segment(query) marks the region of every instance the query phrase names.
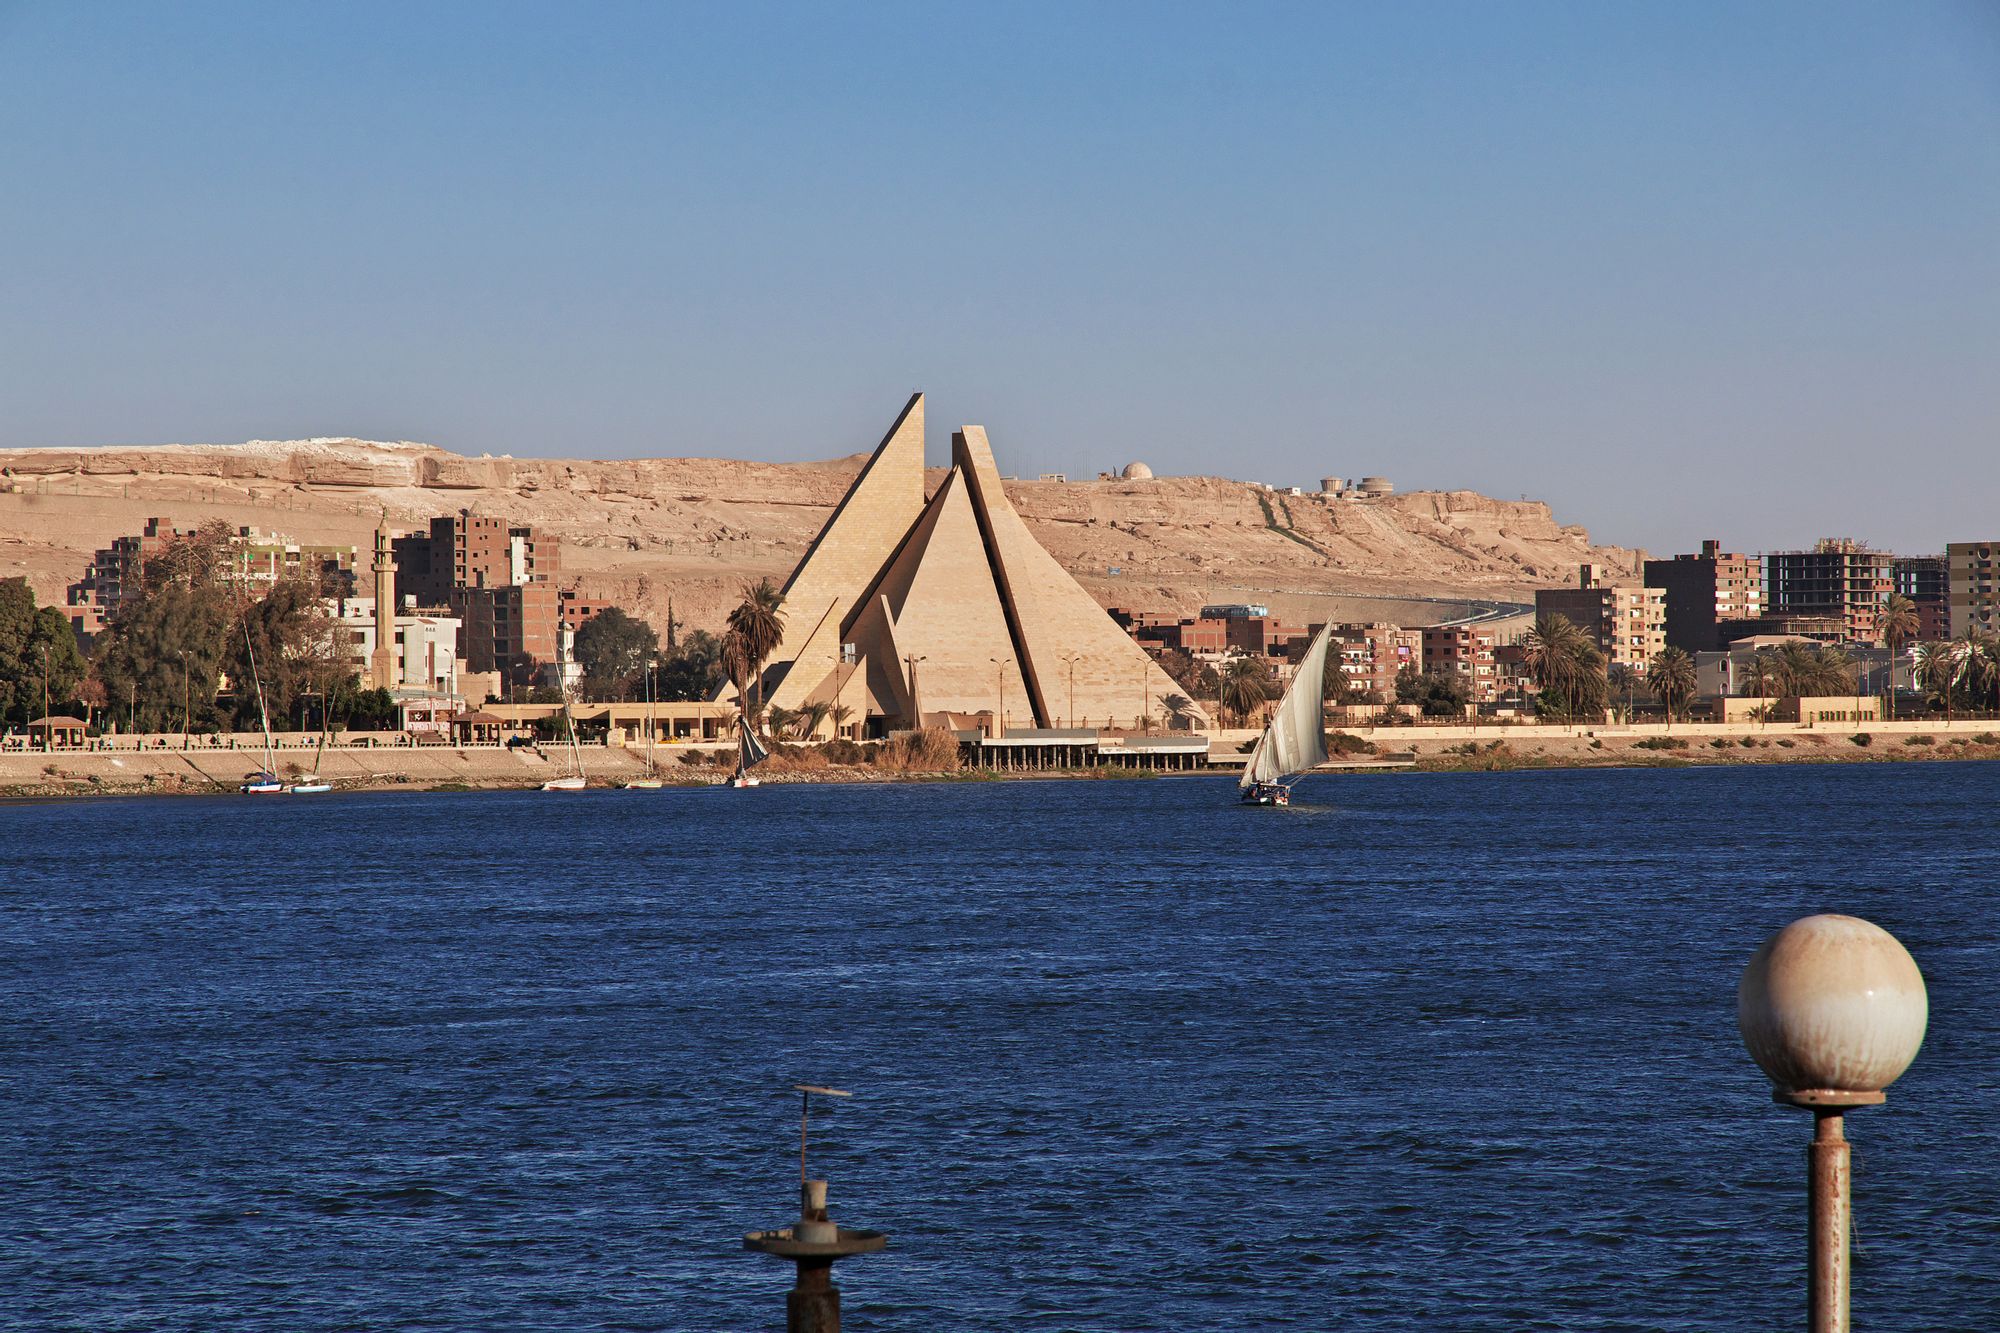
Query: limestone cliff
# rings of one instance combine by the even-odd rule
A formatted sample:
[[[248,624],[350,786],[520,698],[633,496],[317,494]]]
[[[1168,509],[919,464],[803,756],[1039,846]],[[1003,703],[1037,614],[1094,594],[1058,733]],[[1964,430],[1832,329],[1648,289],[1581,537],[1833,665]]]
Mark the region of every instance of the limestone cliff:
[[[564,541],[563,580],[662,622],[668,596],[683,623],[714,627],[744,580],[788,573],[858,471],[863,455],[814,463],[774,464],[696,458],[593,461],[462,456],[423,444],[318,439],[250,444],[0,450],[0,577],[25,573],[43,597],[58,599],[95,550],[158,514],[185,528],[212,516],[301,538],[366,545],[377,518],[415,528],[436,514],[466,508],[548,528]],[[1007,494],[1038,540],[1105,604],[1187,612],[1208,601],[1264,601],[1292,614],[1428,621],[1462,601],[1528,601],[1535,587],[1569,582],[1583,560],[1632,569],[1638,552],[1593,545],[1583,528],[1558,524],[1544,503],[1498,500],[1469,492],[1420,492],[1360,500],[1294,496],[1220,478],[1168,478],[1107,482],[1009,481]]]

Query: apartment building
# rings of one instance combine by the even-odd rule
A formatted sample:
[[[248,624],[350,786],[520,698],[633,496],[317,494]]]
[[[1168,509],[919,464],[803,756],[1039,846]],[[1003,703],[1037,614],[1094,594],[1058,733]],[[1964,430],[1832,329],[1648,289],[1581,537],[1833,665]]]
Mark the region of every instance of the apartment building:
[[[503,518],[478,516],[463,510],[431,519],[428,531],[397,538],[392,545],[400,588],[424,606],[445,606],[457,590],[518,586],[533,582],[551,582],[560,570],[560,540],[529,526],[512,523]]]
[[[258,595],[283,578],[308,577],[314,579],[323,595],[338,597],[354,592],[357,551],[352,545],[302,543],[282,533],[259,531],[248,526],[237,528],[228,541],[228,575]],[[140,533],[117,537],[110,546],[95,552],[81,579],[66,589],[72,624],[96,630],[115,617],[124,604],[143,590],[146,564],[163,553],[175,541],[195,535],[193,530],[176,530],[167,517],[148,518]]]
[[[1891,573],[1893,592],[1909,600],[1917,611],[1919,626],[1916,637],[1919,642],[1937,641],[1950,637],[1948,559],[1944,556],[1899,556],[1892,559]]]
[[[1466,625],[1437,625],[1421,629],[1423,671],[1456,677],[1467,687],[1467,701],[1477,704],[1495,702],[1499,696],[1499,675],[1495,659],[1496,633],[1490,626]]]
[[[1842,622],[1842,642],[1869,644],[1880,641],[1880,613],[1892,590],[1893,557],[1850,539],[1822,539],[1809,551],[1772,553],[1765,558],[1768,613],[1774,616],[1833,617]]]
[[[1378,623],[1335,625],[1329,636],[1329,650],[1357,693],[1377,696],[1384,701],[1393,701],[1397,676],[1405,669],[1423,669],[1423,630]],[[1316,625],[1310,632],[1318,633]]]
[[[1596,641],[1609,666],[1622,665],[1642,674],[1653,656],[1666,647],[1665,618],[1665,594],[1660,588],[1650,587],[1628,575],[1624,581],[1615,581],[1606,566],[1588,563],[1580,566],[1577,587],[1537,590],[1536,617],[1563,616]]]
[[[1721,552],[1719,541],[1703,541],[1699,552],[1644,562],[1644,584],[1664,592],[1666,643],[1692,653],[1719,650],[1725,646],[1721,630],[1724,622],[1761,620],[1765,611],[1763,562],[1756,556]]]
[[[1946,550],[1949,630],[1951,637],[1961,637],[1969,633],[2000,634],[2000,538],[1984,541],[1949,544]]]

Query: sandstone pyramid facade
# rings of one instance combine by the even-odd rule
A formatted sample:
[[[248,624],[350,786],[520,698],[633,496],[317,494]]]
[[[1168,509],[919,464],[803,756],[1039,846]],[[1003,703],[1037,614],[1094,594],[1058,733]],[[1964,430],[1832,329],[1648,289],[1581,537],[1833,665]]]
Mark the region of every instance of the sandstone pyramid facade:
[[[860,717],[881,717],[891,729],[984,713],[1011,727],[1130,727],[1143,716],[1156,721],[1180,689],[1033,537],[1007,498],[983,428],[969,425],[954,435],[953,467],[927,502],[923,492],[923,398],[912,398],[784,587],[784,639],[766,667],[765,692],[773,707],[796,708],[818,699],[843,701]],[[1183,713],[1199,724],[1206,719],[1191,703]],[[853,664],[843,665],[842,644],[853,644]]]

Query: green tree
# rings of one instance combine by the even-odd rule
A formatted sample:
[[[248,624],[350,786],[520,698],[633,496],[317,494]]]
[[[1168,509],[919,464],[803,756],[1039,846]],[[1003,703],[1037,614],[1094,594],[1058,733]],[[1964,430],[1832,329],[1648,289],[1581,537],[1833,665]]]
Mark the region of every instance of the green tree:
[[[654,685],[656,697],[664,701],[695,701],[711,699],[724,677],[720,662],[722,640],[705,630],[694,630],[685,636],[656,667]]]
[[[767,577],[744,587],[742,601],[729,614],[727,621],[730,630],[741,644],[745,665],[744,677],[750,686],[750,705],[747,714],[754,723],[762,708],[762,674],[764,664],[783,640],[782,595]]]
[[[1695,660],[1681,648],[1669,646],[1653,656],[1648,666],[1647,677],[1649,685],[1666,710],[1669,726],[1695,694],[1698,684]]]
[[[1219,703],[1226,711],[1235,713],[1241,723],[1273,696],[1274,684],[1269,667],[1258,658],[1244,656],[1235,658],[1228,662],[1221,674]]]
[[[1914,664],[1914,674],[1918,683],[1946,713],[1947,722],[1952,719],[1953,705],[1960,670],[1956,642],[1941,641],[1918,644]]]
[[[0,718],[21,724],[43,716],[44,692],[50,709],[75,702],[75,691],[86,675],[86,664],[77,647],[72,627],[60,608],[52,606],[37,607],[31,590],[23,578],[0,579]]]
[[[1469,685],[1458,673],[1434,671],[1419,673],[1413,668],[1407,666],[1396,679],[1397,703],[1418,706],[1424,716],[1437,717],[1462,716],[1469,697]]]
[[[1893,711],[1896,667],[1903,654],[1903,650],[1916,636],[1922,623],[1917,607],[1909,598],[1901,594],[1892,594],[1884,605],[1880,623],[1882,639],[1889,652],[1890,663],[1887,682],[1884,690],[1885,716]]]
[[[129,727],[142,732],[219,729],[220,719],[213,707],[232,618],[227,593],[215,582],[156,581],[124,605],[97,645],[97,669],[114,712],[122,703],[130,714]]]
[[[611,607],[596,615],[576,633],[575,652],[591,692],[601,694],[614,692],[621,698],[629,697],[647,663],[658,651],[658,636],[646,621],[630,616],[620,608]]]
[[[1220,677],[1214,668],[1198,660],[1188,651],[1178,648],[1167,648],[1158,653],[1157,661],[1162,670],[1192,698],[1214,697],[1220,686]]]
[[[1539,690],[1538,709],[1572,719],[1603,710],[1607,683],[1603,656],[1594,641],[1565,616],[1554,614],[1539,619],[1523,638],[1524,664]]]
[[[301,699],[323,687],[327,669],[323,639],[326,621],[315,580],[303,577],[280,580],[261,598],[245,606],[234,630],[223,641],[222,667],[233,687],[233,721],[238,729],[253,730],[260,726],[258,686],[275,730],[283,729],[296,719]],[[254,676],[251,654],[254,648]]]

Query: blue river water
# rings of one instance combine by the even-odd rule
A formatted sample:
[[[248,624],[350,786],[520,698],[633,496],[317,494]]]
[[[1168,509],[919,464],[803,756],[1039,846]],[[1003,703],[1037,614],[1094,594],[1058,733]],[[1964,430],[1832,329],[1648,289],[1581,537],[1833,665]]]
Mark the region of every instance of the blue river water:
[[[2000,1328],[2000,766],[1964,763],[1310,778],[1290,811],[1240,809],[1221,779],[766,787],[760,790],[120,800],[0,806],[0,1327],[42,1330],[726,1330],[781,1327],[790,1265],[742,1252],[741,1234],[796,1214],[797,1103],[787,1084],[829,1082],[857,1094],[815,1122],[813,1172],[830,1177],[835,1219],[891,1232],[890,1249],[837,1267],[850,1331],[1267,1329],[1754,1329],[1802,1322],[1805,1113],[1775,1106],[1733,1029],[1737,974],[1770,931],[1813,910],[1863,914],[1904,939],[1931,985],[1931,1036],[1885,1107],[1855,1113],[1856,1326],[1897,1330]]]

